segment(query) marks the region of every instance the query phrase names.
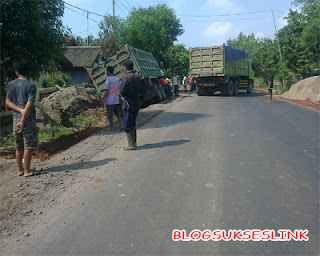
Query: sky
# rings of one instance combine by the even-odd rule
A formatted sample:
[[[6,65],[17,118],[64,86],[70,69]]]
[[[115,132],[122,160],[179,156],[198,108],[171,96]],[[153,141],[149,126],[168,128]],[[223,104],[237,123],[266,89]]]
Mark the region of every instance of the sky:
[[[183,27],[184,32],[175,43],[184,44],[187,48],[192,47],[209,46],[220,45],[227,42],[228,39],[234,39],[242,32],[247,35],[253,33],[255,34],[256,38],[275,38],[275,31],[271,9],[274,9],[275,23],[278,30],[287,24],[284,18],[290,8],[294,9],[297,7],[291,4],[292,0],[201,0],[115,0],[115,15],[126,18],[132,9],[142,7],[154,6],[158,4],[165,4],[174,9]],[[63,19],[63,24],[71,29],[73,36],[87,37],[87,13],[73,6],[101,15],[112,14],[112,0],[65,0],[65,2],[72,5],[65,5],[66,7]],[[104,17],[89,13],[89,34],[98,37],[99,29],[99,23]]]

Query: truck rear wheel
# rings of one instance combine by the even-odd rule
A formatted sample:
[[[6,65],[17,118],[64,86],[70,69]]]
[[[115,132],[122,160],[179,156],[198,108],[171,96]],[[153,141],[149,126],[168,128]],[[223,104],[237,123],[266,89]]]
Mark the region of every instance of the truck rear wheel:
[[[198,96],[203,96],[204,94],[204,93],[203,90],[204,92],[203,88],[201,88],[198,84],[196,87],[196,92]]]
[[[240,82],[236,81],[234,83],[234,90],[233,94],[234,96],[238,96],[239,94],[239,83]]]
[[[250,79],[248,86],[247,93],[250,94],[252,93],[253,89],[253,83]]]
[[[233,94],[234,89],[234,85],[232,81],[229,81],[229,82],[225,88],[225,95],[228,96],[232,96]]]

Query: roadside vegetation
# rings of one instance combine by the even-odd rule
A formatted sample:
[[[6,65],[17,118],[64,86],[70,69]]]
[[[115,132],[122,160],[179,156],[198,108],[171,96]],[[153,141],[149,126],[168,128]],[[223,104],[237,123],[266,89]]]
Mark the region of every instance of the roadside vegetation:
[[[64,135],[69,135],[80,130],[85,129],[89,127],[104,127],[107,125],[106,114],[106,110],[102,107],[95,109],[91,109],[81,112],[76,118],[75,124],[73,128],[69,128],[59,125],[55,126],[50,129],[40,129],[38,134],[39,144],[53,141]],[[13,132],[3,132],[3,138],[0,139],[0,147],[14,147]]]

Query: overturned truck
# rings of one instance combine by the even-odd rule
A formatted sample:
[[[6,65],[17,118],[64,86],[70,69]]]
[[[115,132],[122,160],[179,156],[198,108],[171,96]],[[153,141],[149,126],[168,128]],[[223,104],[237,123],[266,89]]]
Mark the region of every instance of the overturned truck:
[[[160,84],[158,79],[163,76],[163,73],[154,57],[151,53],[126,45],[126,46],[115,55],[111,57],[104,62],[92,68],[87,69],[89,76],[92,81],[98,92],[102,93],[104,89],[104,85],[107,78],[107,73],[106,68],[111,65],[114,69],[114,76],[118,77],[121,84],[121,81],[125,75],[124,71],[122,69],[122,65],[125,60],[129,59],[133,61],[134,65],[134,70],[141,78],[143,87],[140,95],[141,103],[141,108],[147,107],[149,105],[158,103],[166,99],[166,96],[161,84]]]

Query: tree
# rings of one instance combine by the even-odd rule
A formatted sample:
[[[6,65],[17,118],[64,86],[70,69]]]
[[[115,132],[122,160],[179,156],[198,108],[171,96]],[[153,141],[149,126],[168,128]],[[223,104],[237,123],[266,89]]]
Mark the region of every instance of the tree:
[[[1,2],[1,16],[0,21],[2,25],[1,32],[1,87],[6,84],[6,80],[14,78],[14,73],[12,69],[12,63],[15,58],[20,57],[24,57],[29,61],[30,67],[29,77],[34,78],[39,77],[42,71],[51,71],[55,66],[55,62],[62,54],[62,47],[65,42],[65,37],[68,31],[63,25],[61,19],[64,12],[64,0],[25,1],[21,0],[8,0]]]
[[[87,46],[87,39],[88,41],[88,46],[98,46],[98,40],[96,39],[91,35],[87,36],[89,37],[82,38],[81,36],[77,36],[75,39],[79,46]]]
[[[123,29],[121,31],[120,44],[122,48],[126,44],[132,45],[132,46],[152,53],[157,60],[162,62],[166,65],[168,64],[168,60],[166,59],[168,50],[177,39],[177,37],[183,33],[182,26],[173,9],[164,4],[153,7],[133,9],[125,21]]]
[[[116,54],[116,52],[121,49],[119,48],[121,47],[119,42],[121,29],[123,28],[123,20],[116,16],[110,16],[110,15],[105,17],[104,21],[100,23],[100,29],[104,32],[100,32],[99,35],[100,39],[99,40],[99,45],[103,54],[104,58],[106,59]]]
[[[189,71],[189,52],[185,47],[183,44],[179,44],[175,45],[172,45],[169,49],[166,55],[166,59],[168,64],[165,67],[164,71],[166,76],[168,77],[172,77],[173,73],[176,72],[181,75],[183,74],[187,74]]]

